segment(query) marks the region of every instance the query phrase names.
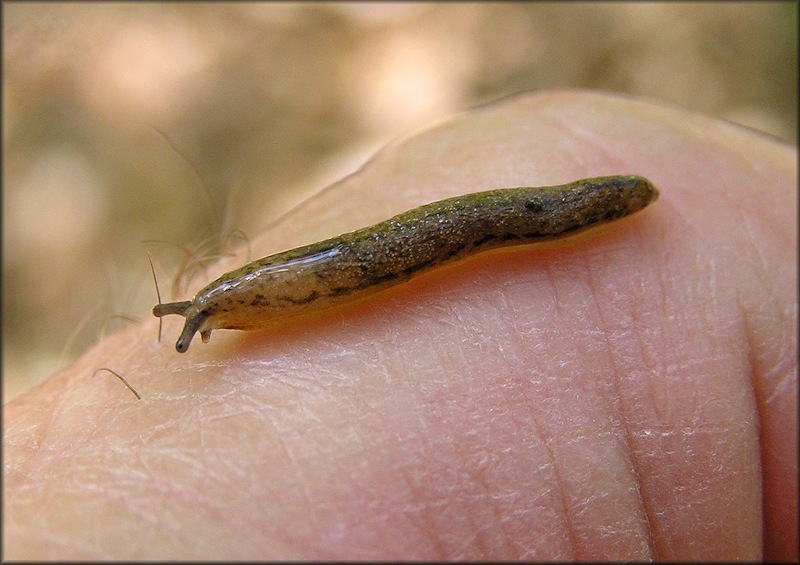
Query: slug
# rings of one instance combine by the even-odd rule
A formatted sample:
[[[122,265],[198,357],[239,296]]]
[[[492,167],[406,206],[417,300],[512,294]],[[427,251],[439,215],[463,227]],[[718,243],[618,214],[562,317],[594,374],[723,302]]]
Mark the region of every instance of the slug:
[[[319,242],[268,256],[225,274],[205,287],[192,300],[155,305],[152,312],[157,317],[176,314],[187,318],[176,344],[177,352],[186,352],[196,331],[206,343],[214,329],[258,330],[273,325],[276,318],[292,316],[309,310],[325,308],[370,295],[456,260],[492,249],[556,239],[627,216],[644,208],[658,197],[658,192],[648,179],[637,176],[610,176],[582,180],[559,186],[498,189],[445,199],[415,208],[374,225]]]

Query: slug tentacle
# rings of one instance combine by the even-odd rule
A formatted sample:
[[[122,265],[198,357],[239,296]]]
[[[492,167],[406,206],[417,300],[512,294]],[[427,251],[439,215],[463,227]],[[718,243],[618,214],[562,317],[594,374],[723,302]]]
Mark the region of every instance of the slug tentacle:
[[[186,352],[193,337],[196,332],[200,331],[204,342],[207,342],[210,337],[211,329],[200,329],[207,317],[207,314],[194,308],[193,311],[185,313],[186,320],[182,331],[176,343],[176,350],[181,353]]]
[[[154,306],[152,311],[153,315],[160,318],[166,315],[176,314],[184,316],[189,307],[192,305],[192,301],[182,301],[180,302],[176,302],[160,304]]]
[[[271,255],[223,275],[200,291],[192,300],[156,305],[152,313],[158,317],[177,313],[187,318],[176,346],[179,352],[186,352],[195,333],[199,331],[204,342],[208,341],[212,329],[254,330],[270,326],[276,319],[330,306],[369,295],[461,258],[492,249],[561,238],[635,213],[657,199],[659,193],[646,178],[635,176],[613,176],[587,179],[555,187],[527,187],[493,190],[443,200],[419,207],[372,226],[313,244]]]

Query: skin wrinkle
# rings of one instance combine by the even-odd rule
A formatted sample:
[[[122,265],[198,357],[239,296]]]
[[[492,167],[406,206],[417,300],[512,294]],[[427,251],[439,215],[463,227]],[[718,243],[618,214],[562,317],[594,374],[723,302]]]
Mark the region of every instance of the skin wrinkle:
[[[583,264],[585,265],[584,269],[588,274],[588,288],[592,289],[595,305],[597,307],[602,300],[595,290],[597,286],[591,274],[592,270],[589,263],[585,259],[587,258],[584,256]],[[576,348],[580,350],[579,353],[589,354],[591,351],[584,351],[584,347],[580,343],[576,344]],[[604,407],[603,411],[608,414],[611,407],[607,402],[603,402]],[[604,319],[601,322],[600,326],[611,328]],[[596,307],[594,309],[595,314],[603,310]],[[611,409],[610,414],[618,413],[618,411]],[[601,397],[604,398],[606,393],[601,391]],[[587,509],[592,505],[587,503],[589,505],[583,507]],[[606,351],[612,351],[607,346]],[[610,425],[613,421],[613,419],[608,421]],[[615,438],[616,436],[615,432],[611,431]],[[587,394],[592,394],[591,391],[587,391]],[[587,319],[591,319],[590,315]],[[610,342],[606,341],[607,345]],[[614,427],[612,424],[612,430]]]
[[[716,272],[716,265],[712,263],[711,266],[711,271],[709,274],[709,285],[711,288],[711,292],[713,297],[720,299],[720,293],[716,283],[719,276]],[[752,375],[756,374],[753,356],[752,340],[751,342],[748,337],[745,340],[748,344],[747,350],[743,357],[746,359],[750,367],[749,373]],[[744,320],[746,326],[748,318],[745,313],[740,309],[740,320]],[[712,305],[712,310],[721,310],[721,304],[717,303]],[[710,315],[706,316],[702,319],[708,320]],[[750,381],[751,385],[751,391],[752,389],[752,381]],[[706,359],[707,362],[713,359]],[[755,390],[751,392],[755,395]],[[749,333],[746,329],[745,334]],[[711,325],[717,325],[715,322]]]
[[[274,420],[268,413],[266,419],[272,431],[272,435],[283,453],[288,464],[292,469],[293,474],[298,477],[305,503],[310,510],[312,522],[319,522],[319,518],[316,511],[315,506],[312,502],[314,499],[309,487],[309,481],[307,476],[303,470],[303,466],[298,460],[283,438],[283,434],[278,430]]]
[[[54,409],[43,411],[46,415],[41,426],[37,428],[39,439],[36,447],[37,451],[42,451],[46,452],[51,451],[50,444],[52,440],[54,426],[57,419],[63,411],[66,401],[67,403],[66,394],[61,397],[49,398],[51,407],[55,403]]]
[[[489,500],[488,493],[492,491],[487,486],[487,481],[483,478],[487,471],[486,465],[470,465],[468,461],[465,468],[470,469],[477,469],[473,472],[469,473],[470,483],[475,485],[478,491],[470,502],[472,506],[476,506],[480,508],[485,508],[487,502],[494,521],[490,523],[496,526],[500,526],[500,531],[504,532],[502,517],[496,504]],[[490,548],[486,546],[486,539],[485,530],[489,527],[481,528],[476,519],[479,513],[466,513],[470,520],[471,531],[476,532],[473,535],[478,542],[477,546],[480,555],[489,555],[493,554]],[[508,536],[500,536],[500,539],[508,539]],[[490,539],[494,533],[489,532]]]
[[[480,461],[472,466],[469,461],[465,461],[464,468],[469,469],[475,467],[476,472],[472,474],[471,481],[479,487],[479,493],[472,497],[471,506],[475,506],[478,501],[477,497],[486,501],[493,516],[493,520],[481,520],[477,523],[473,519],[471,529],[476,533],[472,537],[482,541],[478,545],[481,555],[492,555],[491,548],[486,546],[483,540],[496,538],[492,532],[485,532],[486,528],[480,528],[480,522],[492,525],[504,534],[498,536],[498,540],[502,540],[501,548],[505,548],[513,537],[508,534],[508,530],[501,514],[500,504],[491,499],[491,491],[487,482],[487,477],[498,464],[495,456],[486,452],[487,447],[483,444],[480,448],[482,453],[474,453],[473,457],[480,457]],[[515,410],[515,404],[502,415],[496,414],[494,418],[502,418]],[[496,344],[492,343],[489,351],[493,351]],[[452,555],[448,558],[458,558]],[[500,465],[502,471],[502,463]]]
[[[739,292],[736,299],[744,323],[747,348],[747,357],[750,368],[750,381],[757,414],[760,461],[760,471],[763,477],[765,472],[781,466],[780,463],[773,464],[770,458],[772,454],[765,447],[765,434],[770,433],[771,423],[766,413],[771,402],[779,394],[782,383],[791,383],[796,372],[796,362],[794,371],[787,371],[784,379],[775,386],[773,379],[763,373],[763,364],[755,352],[764,350],[765,346],[756,335],[747,304],[747,296]],[[756,257],[757,268],[752,269],[758,280],[759,288],[764,289],[770,298],[769,303],[775,306],[770,310],[780,313],[775,317],[781,320],[781,309],[776,295],[775,284],[772,278],[765,276],[769,269],[767,260],[761,250],[751,222],[751,214],[737,207],[742,228],[749,244],[745,248],[749,250],[748,257]],[[764,543],[770,543],[769,525],[772,507],[775,503],[772,493],[778,490],[780,486],[771,487],[769,482],[765,482],[762,489],[763,537]],[[785,358],[782,351],[772,358],[780,359]],[[774,370],[778,370],[778,364],[773,363]],[[771,393],[764,388],[772,388]],[[754,311],[752,317],[758,316]],[[756,386],[760,382],[763,386]],[[783,343],[787,340],[779,340]],[[769,353],[762,356],[767,357]],[[779,348],[784,349],[780,344]]]
[[[649,493],[643,478],[643,466],[641,458],[641,450],[637,448],[638,442],[631,429],[632,418],[620,386],[619,372],[615,372],[616,376],[614,380],[615,390],[620,400],[618,409],[622,419],[624,434],[624,440],[627,450],[630,468],[638,496],[640,508],[640,514],[643,518],[647,539],[646,539],[648,558],[657,555],[656,548],[656,529],[654,525],[656,519],[652,502],[653,498]],[[657,367],[664,366],[648,358],[644,344],[648,341],[643,338],[641,332],[636,331],[641,359],[650,370],[645,372],[653,373]],[[664,286],[658,283],[655,287],[662,298],[660,311],[665,312]],[[612,360],[616,365],[616,356],[612,355]],[[648,253],[643,253],[643,257],[648,257]],[[664,358],[662,349],[660,359]],[[649,272],[660,272],[655,269]],[[604,316],[602,308],[600,316]],[[648,383],[652,383],[652,379],[648,379]],[[663,340],[658,341],[663,344]]]
[[[772,382],[771,375],[779,373],[783,375],[772,388],[769,394],[763,400],[764,406],[768,406],[776,401],[776,399],[780,400],[780,395],[795,382],[794,375],[797,374],[798,365],[795,359],[791,366],[784,368],[776,364],[775,368],[765,375],[764,380],[768,382]],[[781,359],[791,358],[791,354],[782,352],[780,354]],[[748,326],[748,339],[751,340],[751,348],[753,342],[752,331]]]
[[[780,302],[777,296],[773,277],[765,276],[769,269],[767,260],[757,243],[758,239],[755,235],[750,215],[738,208],[741,224],[750,244],[746,247],[750,250],[749,256],[755,255],[758,260],[760,268],[753,271],[758,278],[759,288],[764,289],[770,298],[770,303],[774,306],[773,311],[781,313]],[[737,297],[742,317],[747,323],[751,317],[747,315],[749,309],[743,297],[740,293]],[[752,352],[762,349],[763,347],[756,348],[751,345],[755,342],[754,334],[748,323],[748,343]],[[762,371],[754,369],[762,364],[751,359],[753,369],[752,374],[756,380]],[[792,374],[788,372],[783,382],[791,381]],[[773,397],[775,393],[769,393],[765,404],[769,404],[769,399]],[[770,383],[771,379],[761,377],[762,382]],[[780,352],[775,356],[779,359],[786,357]],[[782,344],[789,340],[780,340]],[[778,314],[777,318],[782,317]],[[778,385],[775,389],[779,389]]]
[[[559,510],[561,527],[557,528],[553,524],[553,530],[557,529],[564,532],[571,542],[568,547],[575,548],[573,533],[568,523],[565,505],[565,495],[563,489],[563,483],[554,462],[554,457],[551,449],[544,436],[541,425],[536,414],[538,403],[531,398],[528,387],[523,387],[522,393],[526,398],[524,404],[534,428],[529,435],[538,439],[535,443],[544,449],[548,456],[548,462],[539,465],[537,469],[537,477],[544,472],[550,476],[554,476],[555,480],[548,481],[546,489],[536,499],[545,498],[552,501],[551,493],[557,488],[558,498],[561,503]],[[555,554],[560,558],[566,557],[557,550]],[[532,553],[536,558],[536,551]]]
[[[541,436],[543,440],[542,444],[548,455],[551,470],[554,476],[555,488],[558,492],[559,508],[562,528],[565,532],[569,541],[568,545],[569,551],[564,560],[574,560],[577,558],[576,551],[580,546],[577,541],[571,512],[567,510],[569,507],[568,498],[565,492],[565,486],[562,474],[559,469],[548,438]],[[541,429],[535,415],[533,416],[538,428]]]
[[[445,540],[442,534],[438,535],[434,532],[441,531],[435,522],[436,512],[431,511],[435,508],[446,507],[455,502],[446,503],[447,497],[440,495],[436,486],[430,486],[426,490],[423,478],[414,466],[415,456],[410,461],[410,465],[399,470],[404,486],[409,492],[409,496],[401,498],[399,502],[405,507],[404,520],[417,532],[421,533],[424,539],[428,540],[428,548],[440,559],[447,558],[449,554]],[[426,453],[437,448],[428,441],[423,429],[418,433],[419,451]],[[428,418],[422,418],[423,424],[427,424]],[[437,477],[441,476],[441,472],[436,472]],[[452,468],[445,471],[452,472]],[[438,485],[437,480],[434,485]]]
[[[537,411],[541,405],[541,399],[527,387],[523,387],[525,398],[524,406],[529,407],[527,411],[534,428],[531,435],[539,440],[535,443],[542,448],[547,455],[547,462],[539,465],[537,471],[546,473],[548,479],[546,488],[540,497],[548,501],[559,502],[558,508],[552,508],[552,504],[547,504],[555,518],[558,520],[558,524],[553,523],[552,530],[561,531],[569,543],[563,544],[558,541],[554,553],[548,554],[559,559],[574,559],[577,545],[570,518],[566,509],[567,500],[565,492],[563,479],[556,465],[556,460],[550,442],[546,435],[538,416]],[[554,303],[558,308],[557,286],[551,276],[551,271],[549,264],[546,272],[551,284],[549,285],[555,295]],[[544,374],[544,367],[539,366],[538,374]]]
[[[401,471],[401,475],[404,479],[405,483],[411,494],[410,499],[420,501],[420,508],[409,508],[407,512],[415,518],[407,520],[413,524],[416,530],[423,533],[424,537],[428,539],[434,555],[441,559],[447,559],[449,554],[444,542],[438,534],[437,536],[434,532],[438,531],[433,520],[434,513],[428,511],[430,508],[430,504],[424,502],[426,497],[420,495],[420,489],[415,486],[416,480],[406,471]],[[435,499],[441,504],[446,502],[440,498]],[[421,518],[421,524],[417,525],[417,521]]]
[[[356,485],[353,482],[351,477],[347,477],[344,481],[335,481],[335,483],[340,485],[341,487],[351,489]],[[320,508],[330,508],[326,513],[332,512],[344,502],[340,501],[336,501],[330,506],[323,506]],[[326,518],[318,516],[314,521],[322,526],[320,527],[325,527],[326,522]],[[360,453],[357,451],[351,455],[356,458],[360,458]],[[348,434],[347,437],[351,439],[359,437]],[[319,550],[323,552],[318,555],[326,555],[325,551]],[[360,494],[355,496],[356,498],[364,497]],[[357,443],[364,443],[359,440],[355,439]],[[338,539],[333,541],[338,543]],[[313,433],[312,431],[307,433]],[[329,533],[326,535],[330,535],[330,531]],[[324,457],[323,453],[322,457]]]
[[[514,386],[513,390],[509,389],[506,394],[517,399],[520,395],[528,397],[527,387],[517,378],[511,380]],[[538,427],[533,412],[532,404],[523,402],[514,405],[510,410],[510,416],[514,413],[517,407],[525,410],[534,421],[534,426]],[[509,544],[515,544],[514,537],[508,534],[508,529],[505,525],[502,530],[506,532],[504,547],[508,547]],[[493,501],[493,509],[497,518],[502,522],[502,518],[498,516],[499,509],[497,503]],[[534,430],[527,435],[539,438],[542,437],[538,430]],[[489,493],[488,487],[483,481],[485,494]],[[532,431],[527,427],[531,424],[523,424],[525,431]],[[514,493],[514,499],[519,498],[520,494],[521,493]],[[522,519],[528,519],[528,512],[523,515]],[[541,445],[541,441],[537,441],[537,445]],[[528,450],[527,443],[524,449]],[[547,468],[553,468],[549,464]],[[508,520],[514,520],[510,516]],[[536,476],[540,475],[537,471]],[[518,395],[516,391],[520,391]]]
[[[73,539],[67,538],[66,535],[62,536],[54,535],[51,534],[45,537],[48,543],[53,543],[57,545],[60,553],[69,551],[76,555],[80,555],[82,560],[88,561],[92,560],[101,561],[103,558],[103,553],[100,551],[92,551],[91,548],[79,543]]]
[[[653,526],[656,520],[655,512],[651,503],[652,497],[648,493],[647,483],[641,480],[642,474],[642,462],[637,455],[640,450],[635,446],[640,442],[630,439],[636,435],[631,435],[630,426],[631,421],[630,411],[623,404],[621,413],[625,422],[626,436],[625,441],[631,446],[629,451],[631,468],[636,480],[636,484],[648,538],[648,545],[651,555],[656,554],[656,547],[659,541]],[[601,314],[608,325],[608,319],[605,315],[605,309],[601,309]],[[630,327],[635,331],[637,325],[631,323]],[[612,345],[610,351],[614,352],[616,347]],[[652,391],[650,397],[656,399],[655,395]],[[652,383],[653,378],[646,381]],[[616,360],[616,354],[611,357]],[[618,386],[619,378],[615,380]],[[635,299],[631,303],[635,303]]]
[[[411,526],[417,533],[421,532],[414,522],[406,519],[397,520],[396,515],[414,512],[414,507],[408,505],[405,497],[377,489],[371,484],[364,486],[354,481],[349,487],[356,492],[351,495],[348,490],[348,500],[338,500],[326,509],[331,513],[338,516],[345,512],[345,520],[336,526],[332,540],[330,532],[326,530],[326,536],[315,543],[318,556],[328,556],[328,544],[346,539],[347,531],[362,541],[379,539],[381,545],[388,552],[384,555],[392,555],[397,551],[394,538],[387,538],[381,532],[382,528],[393,522],[399,522],[404,532]],[[358,506],[349,506],[349,499],[359,500],[371,494],[377,495],[370,504],[366,512],[358,513]],[[369,558],[374,556],[369,548],[358,554],[359,558]],[[425,534],[430,534],[426,529]]]
[[[627,454],[626,461],[633,485],[637,492],[639,523],[644,522],[646,537],[644,541],[648,558],[652,558],[655,553],[653,542],[654,538],[652,509],[649,502],[650,498],[645,490],[645,485],[641,479],[642,473],[634,444],[631,440],[630,421],[626,413],[619,384],[619,377],[622,372],[615,353],[615,348],[611,341],[611,336],[608,331],[605,335],[606,348],[613,375],[612,381],[613,393],[613,412],[621,426],[622,434],[619,438],[625,447],[622,451]],[[587,259],[587,279],[594,299],[595,311],[600,319],[601,326],[607,329],[612,327],[603,307],[604,301],[597,295],[593,269]],[[637,303],[641,296],[633,296],[630,302],[632,305]],[[640,338],[639,342],[641,345],[641,336],[639,332],[635,332],[636,324],[630,324],[634,331]]]
[[[494,520],[476,524],[473,518],[473,528],[477,533],[476,537],[480,542],[478,546],[481,555],[488,555],[497,554],[502,555],[506,554],[507,546],[506,540],[512,539],[507,533],[507,522],[500,514],[498,506],[490,498],[486,489],[486,481],[481,481],[479,477],[475,480],[483,491],[475,495],[470,503],[474,506],[483,507],[488,507],[491,514]]]
[[[219,517],[219,521],[225,523],[226,529],[230,530],[234,529],[239,530],[246,528],[256,533],[263,535],[263,532],[257,532],[245,515],[241,513],[237,513],[230,515],[227,511],[224,500],[224,496],[216,503],[213,494],[209,492],[207,488],[201,488],[190,493],[190,497],[196,501],[194,507],[199,506],[208,512],[209,515]],[[213,485],[208,485],[209,487],[213,486],[219,489],[226,494],[231,490],[227,487],[233,484],[229,477],[225,477],[218,475]],[[236,495],[240,494],[236,489],[233,494]],[[208,483],[210,479],[205,479],[203,483]]]

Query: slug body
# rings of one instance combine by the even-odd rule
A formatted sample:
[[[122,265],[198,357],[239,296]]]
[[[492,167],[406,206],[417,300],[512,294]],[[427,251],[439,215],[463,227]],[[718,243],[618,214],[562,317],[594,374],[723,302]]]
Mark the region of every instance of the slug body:
[[[635,176],[609,176],[582,180],[555,187],[528,187],[493,190],[442,200],[413,209],[375,225],[316,243],[268,256],[223,275],[200,291],[192,300],[157,305],[152,309],[156,318],[176,313],[187,319],[176,345],[177,352],[185,352],[197,331],[206,343],[213,329],[256,330],[272,325],[275,319],[335,305],[377,292],[447,263],[487,250],[560,238],[627,216],[642,209],[657,198],[658,192],[647,179]]]

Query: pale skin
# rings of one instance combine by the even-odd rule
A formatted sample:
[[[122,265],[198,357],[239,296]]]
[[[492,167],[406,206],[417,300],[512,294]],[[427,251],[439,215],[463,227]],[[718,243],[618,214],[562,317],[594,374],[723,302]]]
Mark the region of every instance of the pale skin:
[[[260,332],[215,331],[213,340],[180,355],[173,348],[182,318],[165,319],[165,340],[155,343],[157,320],[150,318],[105,340],[47,383],[4,407],[4,557],[75,559],[399,559],[797,559],[797,309],[796,149],[722,122],[645,103],[587,93],[551,93],[510,100],[455,119],[383,149],[365,168],[313,198],[251,242],[253,258],[362,227],[425,202],[498,186],[544,185],[607,174],[642,174],[659,187],[660,199],[640,214],[568,243],[493,253],[415,280],[363,303]],[[139,401],[113,376],[97,367],[112,367],[144,397]],[[244,263],[244,254],[217,266],[211,278]],[[186,300],[210,279],[193,281]]]

